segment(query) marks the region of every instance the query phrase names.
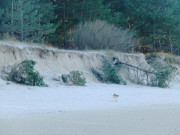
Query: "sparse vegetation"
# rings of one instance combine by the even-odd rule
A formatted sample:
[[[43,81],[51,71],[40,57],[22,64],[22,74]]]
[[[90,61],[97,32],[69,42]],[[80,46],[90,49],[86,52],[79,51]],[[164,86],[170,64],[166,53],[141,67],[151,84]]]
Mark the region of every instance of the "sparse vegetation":
[[[161,58],[162,60],[163,61],[170,64],[180,64],[180,56],[174,55],[170,53],[156,52],[158,53],[151,52],[153,53],[149,53],[145,54],[145,57],[148,62],[154,60],[158,58]]]
[[[39,75],[41,74],[40,73],[36,71],[34,71],[34,67],[36,63],[35,61],[31,60],[26,60],[20,63],[21,64],[14,65],[9,75],[9,80],[17,83],[33,86],[38,86],[47,87],[48,85],[43,81],[43,77]]]
[[[142,68],[140,67],[134,66],[130,64],[119,61],[119,59],[118,58],[114,58],[112,59],[116,61],[116,63],[114,63],[117,67],[123,64],[125,69],[127,67],[128,70],[127,70],[130,74],[132,76],[129,79],[132,81],[130,82],[136,83],[142,85],[148,85],[153,87],[155,86],[164,88],[167,87],[173,76],[173,74],[177,69],[171,65],[167,65],[166,63],[162,61],[162,59],[159,60],[159,56],[158,58],[156,54],[150,54],[147,59],[148,60],[150,65],[151,65],[151,68],[147,69]],[[132,70],[136,72],[134,74],[130,73],[130,70],[129,68]]]
[[[112,24],[110,24],[104,21],[96,20],[96,21],[81,23],[73,29],[72,36],[73,43],[75,48],[80,49],[117,49],[121,51],[126,51],[136,46],[137,41],[135,37],[134,38],[135,33],[133,31],[129,32],[128,29],[119,28]]]
[[[92,69],[92,72],[98,80],[104,83],[109,83],[120,84],[124,84],[125,86],[126,82],[122,80],[122,79],[119,75],[119,70],[120,66],[116,66],[111,64],[111,63],[106,60],[103,61],[103,66],[102,66],[100,71],[98,71],[94,69]]]
[[[154,59],[158,56],[156,53],[148,53],[146,54],[145,55],[145,59],[148,61]]]
[[[66,75],[62,75],[62,78],[63,82],[67,84],[68,85],[74,85],[85,86],[86,82],[86,80],[83,76],[82,78],[83,74],[83,73],[79,71],[71,71],[70,73]]]
[[[169,83],[171,80],[173,76],[173,74],[177,69],[171,65],[169,65],[163,66],[162,64],[158,63],[157,63],[153,65],[154,71],[154,75],[150,78],[150,82],[149,85],[154,87],[154,86],[163,88],[168,87]]]

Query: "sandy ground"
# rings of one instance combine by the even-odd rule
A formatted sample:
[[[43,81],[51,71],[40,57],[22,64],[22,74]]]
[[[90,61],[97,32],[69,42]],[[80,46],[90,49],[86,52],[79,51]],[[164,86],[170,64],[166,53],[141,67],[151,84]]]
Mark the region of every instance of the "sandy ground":
[[[14,84],[7,85],[4,81],[0,80],[0,135],[180,135],[180,129],[180,87],[179,83],[171,84],[171,87],[166,89],[146,87],[142,86],[134,85],[122,86],[124,85],[111,85],[95,83],[88,83],[85,87],[71,86],[72,87],[60,85],[56,82],[50,82],[50,87],[46,88],[30,87]],[[117,101],[112,96],[115,93],[120,95]]]
[[[49,86],[48,88],[32,87],[11,83],[7,85],[7,82],[0,79],[0,135],[180,135],[180,82],[180,78],[173,82],[170,86],[170,88],[160,89],[162,88],[153,88],[130,84],[126,86],[95,83],[97,81],[89,69],[92,67],[100,67],[102,58],[107,55],[116,55],[125,62],[127,62],[133,65],[147,65],[143,54],[118,54],[110,52],[86,52],[61,50],[39,46],[25,45],[18,43],[4,41],[0,41],[0,67],[12,65],[25,59],[31,59],[37,62],[35,69],[41,73],[45,77],[45,81]],[[84,87],[72,86],[67,86],[63,85],[59,82],[51,79],[62,74],[68,73],[74,70],[82,71],[87,79],[88,84]],[[119,97],[117,100],[112,97],[115,92]]]
[[[23,115],[19,115],[8,117],[0,117],[0,134],[3,135],[180,135],[180,121],[179,117],[180,113],[180,105],[172,105],[170,104],[165,106],[161,105],[141,107],[129,108],[119,109],[115,109],[96,111],[72,111],[52,113],[33,113],[29,114],[27,113]]]

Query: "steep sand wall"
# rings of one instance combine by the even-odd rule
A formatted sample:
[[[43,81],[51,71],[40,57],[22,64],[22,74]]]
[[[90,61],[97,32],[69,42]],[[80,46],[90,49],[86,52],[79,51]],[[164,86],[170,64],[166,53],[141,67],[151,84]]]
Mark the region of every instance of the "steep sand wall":
[[[22,43],[4,41],[0,41],[0,67],[2,67],[6,65],[12,65],[26,59],[33,60],[37,62],[35,69],[41,73],[44,77],[55,76],[68,73],[69,72],[74,70],[78,70],[83,72],[88,81],[97,81],[93,75],[92,74],[90,68],[92,67],[96,68],[101,67],[102,62],[104,58],[109,59],[110,59],[114,56],[118,57],[121,61],[131,64],[135,66],[139,66],[143,68],[149,68],[150,66],[146,63],[145,58],[143,54],[133,54],[121,53],[110,51],[77,51],[61,50],[53,48],[47,47],[37,46],[24,44]],[[127,72],[127,70],[120,70],[121,74],[125,77],[130,76]]]
[[[99,67],[103,58],[103,55],[98,53],[90,52],[89,52],[67,51],[55,49],[38,47],[39,46],[28,46],[24,45],[19,47],[15,45],[15,46],[4,43],[5,44],[0,44],[0,67],[2,67],[6,65],[12,65],[16,63],[20,62],[26,59],[33,60],[37,62],[35,69],[39,71],[43,76],[57,76],[61,74],[65,74],[71,71],[76,70],[82,71],[89,80],[93,80],[95,79],[93,75],[91,74],[90,69],[92,67]]]

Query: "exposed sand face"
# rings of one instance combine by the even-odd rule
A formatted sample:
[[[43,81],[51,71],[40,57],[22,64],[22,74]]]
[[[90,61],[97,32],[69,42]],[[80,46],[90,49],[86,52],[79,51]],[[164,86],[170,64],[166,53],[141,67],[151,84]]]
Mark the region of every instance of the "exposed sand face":
[[[117,56],[118,58],[124,62],[126,62],[135,66],[142,66],[142,64],[144,68],[150,67],[149,66],[145,60],[145,56],[142,54],[135,54],[119,53],[112,51],[77,51],[65,50],[61,50],[54,48],[38,46],[29,45],[21,43],[16,42],[0,41],[0,68],[5,65],[12,65],[14,64],[28,59],[36,61],[37,65],[36,63],[35,69],[41,73],[45,78],[49,77],[51,75],[52,77],[57,76],[68,73],[74,70],[74,71],[78,70],[83,72],[88,82],[97,82],[97,80],[92,73],[90,69],[93,67],[94,68],[100,68],[102,64],[103,58],[112,59],[113,56]],[[121,74],[125,72],[126,72],[125,77],[127,73],[127,71],[122,71]]]
[[[69,51],[60,50],[53,48],[44,48],[36,46],[24,45],[17,45],[14,43],[4,43],[0,42],[0,68],[5,65],[13,65],[27,59],[36,61],[37,65],[36,63],[35,69],[39,71],[45,78],[49,77],[58,76],[62,74],[65,74],[71,71],[76,70],[82,71],[88,79],[88,81],[96,80],[92,74],[91,73],[90,68],[93,67],[100,67],[103,56],[99,53],[89,52]]]
[[[50,114],[29,114],[19,115],[15,117],[7,118],[0,118],[0,134],[3,135],[180,135],[180,122],[179,118],[180,112],[180,105],[176,106],[169,105],[165,106],[160,105],[158,106],[153,106],[136,108],[126,109],[128,108],[120,109],[116,109],[96,111],[84,111],[62,112],[58,112],[54,114],[48,113]]]

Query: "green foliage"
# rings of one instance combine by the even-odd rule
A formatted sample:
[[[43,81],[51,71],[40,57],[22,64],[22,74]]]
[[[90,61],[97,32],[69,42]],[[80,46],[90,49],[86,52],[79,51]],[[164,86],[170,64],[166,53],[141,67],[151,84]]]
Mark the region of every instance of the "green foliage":
[[[120,79],[119,75],[118,74],[118,68],[117,68],[111,64],[107,61],[104,61],[103,63],[102,70],[104,74],[104,81],[107,82],[118,84],[119,84],[121,80]]]
[[[178,69],[170,65],[167,66],[164,66],[154,67],[155,71],[154,71],[155,73],[153,77],[151,77],[151,81],[150,84],[151,86],[155,86],[163,88],[168,87],[168,85],[171,80],[173,73]]]
[[[171,64],[175,64],[176,63],[175,60],[175,56],[171,55],[172,54],[162,53],[152,53],[144,55],[146,56],[147,63],[148,63],[152,66],[153,70],[153,74],[150,79],[150,84],[148,85],[153,86],[161,87],[163,88],[168,87],[168,85],[171,80],[171,77],[172,79],[174,73],[176,72],[177,68],[171,65]]]
[[[47,87],[48,85],[43,81],[43,77],[40,76],[39,72],[35,72],[34,69],[34,65],[35,67],[36,62],[32,60],[26,60],[22,62],[21,63],[14,66],[11,71],[9,75],[9,80],[17,83],[33,86],[38,86]]]
[[[98,80],[105,83],[109,83],[120,84],[126,85],[126,82],[122,80],[122,79],[119,75],[119,70],[120,66],[116,66],[111,64],[111,63],[106,60],[103,61],[103,65],[102,67],[100,72],[99,70],[99,72],[94,69],[91,70],[92,72]]]
[[[44,0],[43,1],[39,0],[37,1],[40,1],[35,3],[39,5],[38,6],[37,8],[40,15],[41,13],[41,17],[38,24],[38,28],[34,34],[35,34],[33,38],[34,42],[46,42],[50,41],[49,42],[53,39],[55,39],[54,36],[56,35],[56,31],[58,27],[59,25],[60,27],[61,22],[55,22],[55,20],[56,20],[58,16],[55,12],[55,10],[57,7],[57,5],[52,2]]]
[[[100,71],[98,71],[93,68],[91,68],[91,70],[94,75],[100,82],[104,82],[103,73]]]
[[[83,74],[83,73],[79,71],[72,71],[67,75],[62,75],[62,78],[63,82],[69,85],[74,85],[85,86],[86,80],[83,76],[82,78]]]
[[[2,16],[4,12],[3,8],[2,10],[0,6],[0,32],[2,30]],[[1,36],[0,38],[1,40]],[[0,34],[1,34],[2,33],[0,33]]]
[[[111,10],[117,12],[122,13],[122,15],[121,19],[119,19],[118,25],[125,28],[129,28],[129,30],[136,29],[137,35],[139,39],[139,44],[138,49],[147,45],[150,45],[153,49],[153,51],[167,51],[172,53],[175,52],[180,54],[180,45],[178,44],[180,40],[179,36],[180,24],[180,1],[178,0],[114,0],[108,1],[110,0],[105,0],[107,4],[108,3],[111,3]]]
[[[64,83],[67,83],[68,79],[68,75],[62,75],[62,79]]]
[[[126,35],[134,30],[136,31],[135,36],[138,37],[138,47],[135,46],[135,50],[146,52],[155,51],[160,51],[169,52],[180,55],[180,0],[0,0],[0,34],[9,33],[10,36],[15,36],[17,39],[25,41],[41,42],[44,40],[60,47],[69,48],[74,48],[72,43],[71,36],[72,28],[78,24],[83,23],[87,21],[102,20],[113,24],[117,27],[128,29],[127,33],[123,34]],[[97,32],[103,30],[104,35],[100,35],[94,38],[94,43],[99,45],[95,48],[101,48],[103,47],[97,43],[99,38],[102,42],[103,36],[108,45],[109,39],[106,38],[106,33],[113,40],[118,41],[119,36],[113,32],[112,34],[108,34],[108,30],[103,28],[99,29],[96,28]],[[85,48],[89,41],[86,38],[86,43],[81,45]],[[92,32],[91,35],[86,37],[94,37]],[[82,47],[76,46],[74,47],[80,48]],[[107,45],[106,48],[110,47]],[[151,46],[147,48],[146,46]],[[145,48],[145,50],[140,48]],[[118,45],[116,48],[120,46]],[[151,49],[153,50],[146,50]]]
[[[144,69],[140,67],[136,67],[131,65],[131,68],[135,69],[136,71],[137,72],[135,77],[133,77],[132,82],[142,85],[146,85],[154,87],[159,87],[163,88],[168,87],[170,82],[172,81],[173,75],[175,75],[177,68],[171,65],[176,63],[175,57],[176,59],[176,57],[170,54],[162,53],[150,53],[145,55],[147,63],[152,67],[150,68]]]
[[[4,9],[0,9],[0,20],[4,11],[2,10]]]
[[[52,2],[43,2],[39,3],[39,0],[36,1],[32,0],[13,0],[10,2],[9,0],[9,6],[5,7],[4,6],[4,10],[2,22],[2,30],[0,30],[4,33],[8,33],[7,32],[11,35],[9,36],[15,37],[21,41],[42,42],[43,42],[46,37],[50,34],[55,32],[57,28],[55,24],[50,21],[57,19],[57,15],[54,15],[54,11],[53,11],[55,7]]]

